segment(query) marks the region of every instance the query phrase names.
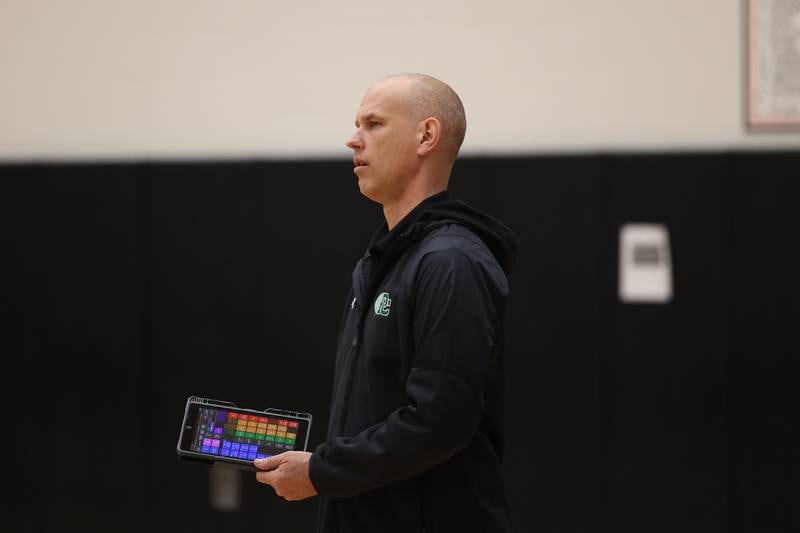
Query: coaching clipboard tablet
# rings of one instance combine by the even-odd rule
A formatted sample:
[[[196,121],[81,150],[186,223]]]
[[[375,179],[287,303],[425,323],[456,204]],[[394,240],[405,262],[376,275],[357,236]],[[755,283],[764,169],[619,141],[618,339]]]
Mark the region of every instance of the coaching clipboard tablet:
[[[209,464],[220,462],[230,464],[244,469],[256,470],[253,460],[293,450],[306,451],[313,417],[308,413],[275,409],[258,410],[239,408],[235,403],[190,396],[187,400],[176,449],[180,460]]]

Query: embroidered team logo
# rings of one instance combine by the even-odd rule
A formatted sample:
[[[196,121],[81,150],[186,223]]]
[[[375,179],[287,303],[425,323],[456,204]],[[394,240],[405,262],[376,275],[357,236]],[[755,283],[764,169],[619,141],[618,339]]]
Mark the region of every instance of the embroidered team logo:
[[[376,299],[374,305],[374,310],[375,314],[381,316],[388,317],[390,313],[390,308],[392,301],[388,293],[383,291]]]

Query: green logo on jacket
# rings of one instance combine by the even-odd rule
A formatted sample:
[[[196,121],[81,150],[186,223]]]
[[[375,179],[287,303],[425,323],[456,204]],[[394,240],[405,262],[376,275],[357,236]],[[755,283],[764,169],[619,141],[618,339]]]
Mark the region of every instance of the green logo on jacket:
[[[390,313],[390,308],[392,300],[387,292],[382,292],[376,299],[374,305],[374,311],[376,315],[387,317]]]

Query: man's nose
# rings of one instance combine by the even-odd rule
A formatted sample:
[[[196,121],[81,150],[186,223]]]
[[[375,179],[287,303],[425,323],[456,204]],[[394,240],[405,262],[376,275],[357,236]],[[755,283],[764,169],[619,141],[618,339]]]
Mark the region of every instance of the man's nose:
[[[353,133],[350,137],[346,142],[347,147],[354,150],[358,149],[363,148],[363,143],[357,133]]]

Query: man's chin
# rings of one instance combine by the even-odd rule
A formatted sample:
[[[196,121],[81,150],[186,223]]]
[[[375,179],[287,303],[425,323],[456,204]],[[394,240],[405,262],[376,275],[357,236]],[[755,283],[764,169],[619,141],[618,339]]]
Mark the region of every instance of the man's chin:
[[[360,191],[362,195],[376,203],[383,205],[375,191],[368,180],[364,178],[358,178],[358,186]]]

